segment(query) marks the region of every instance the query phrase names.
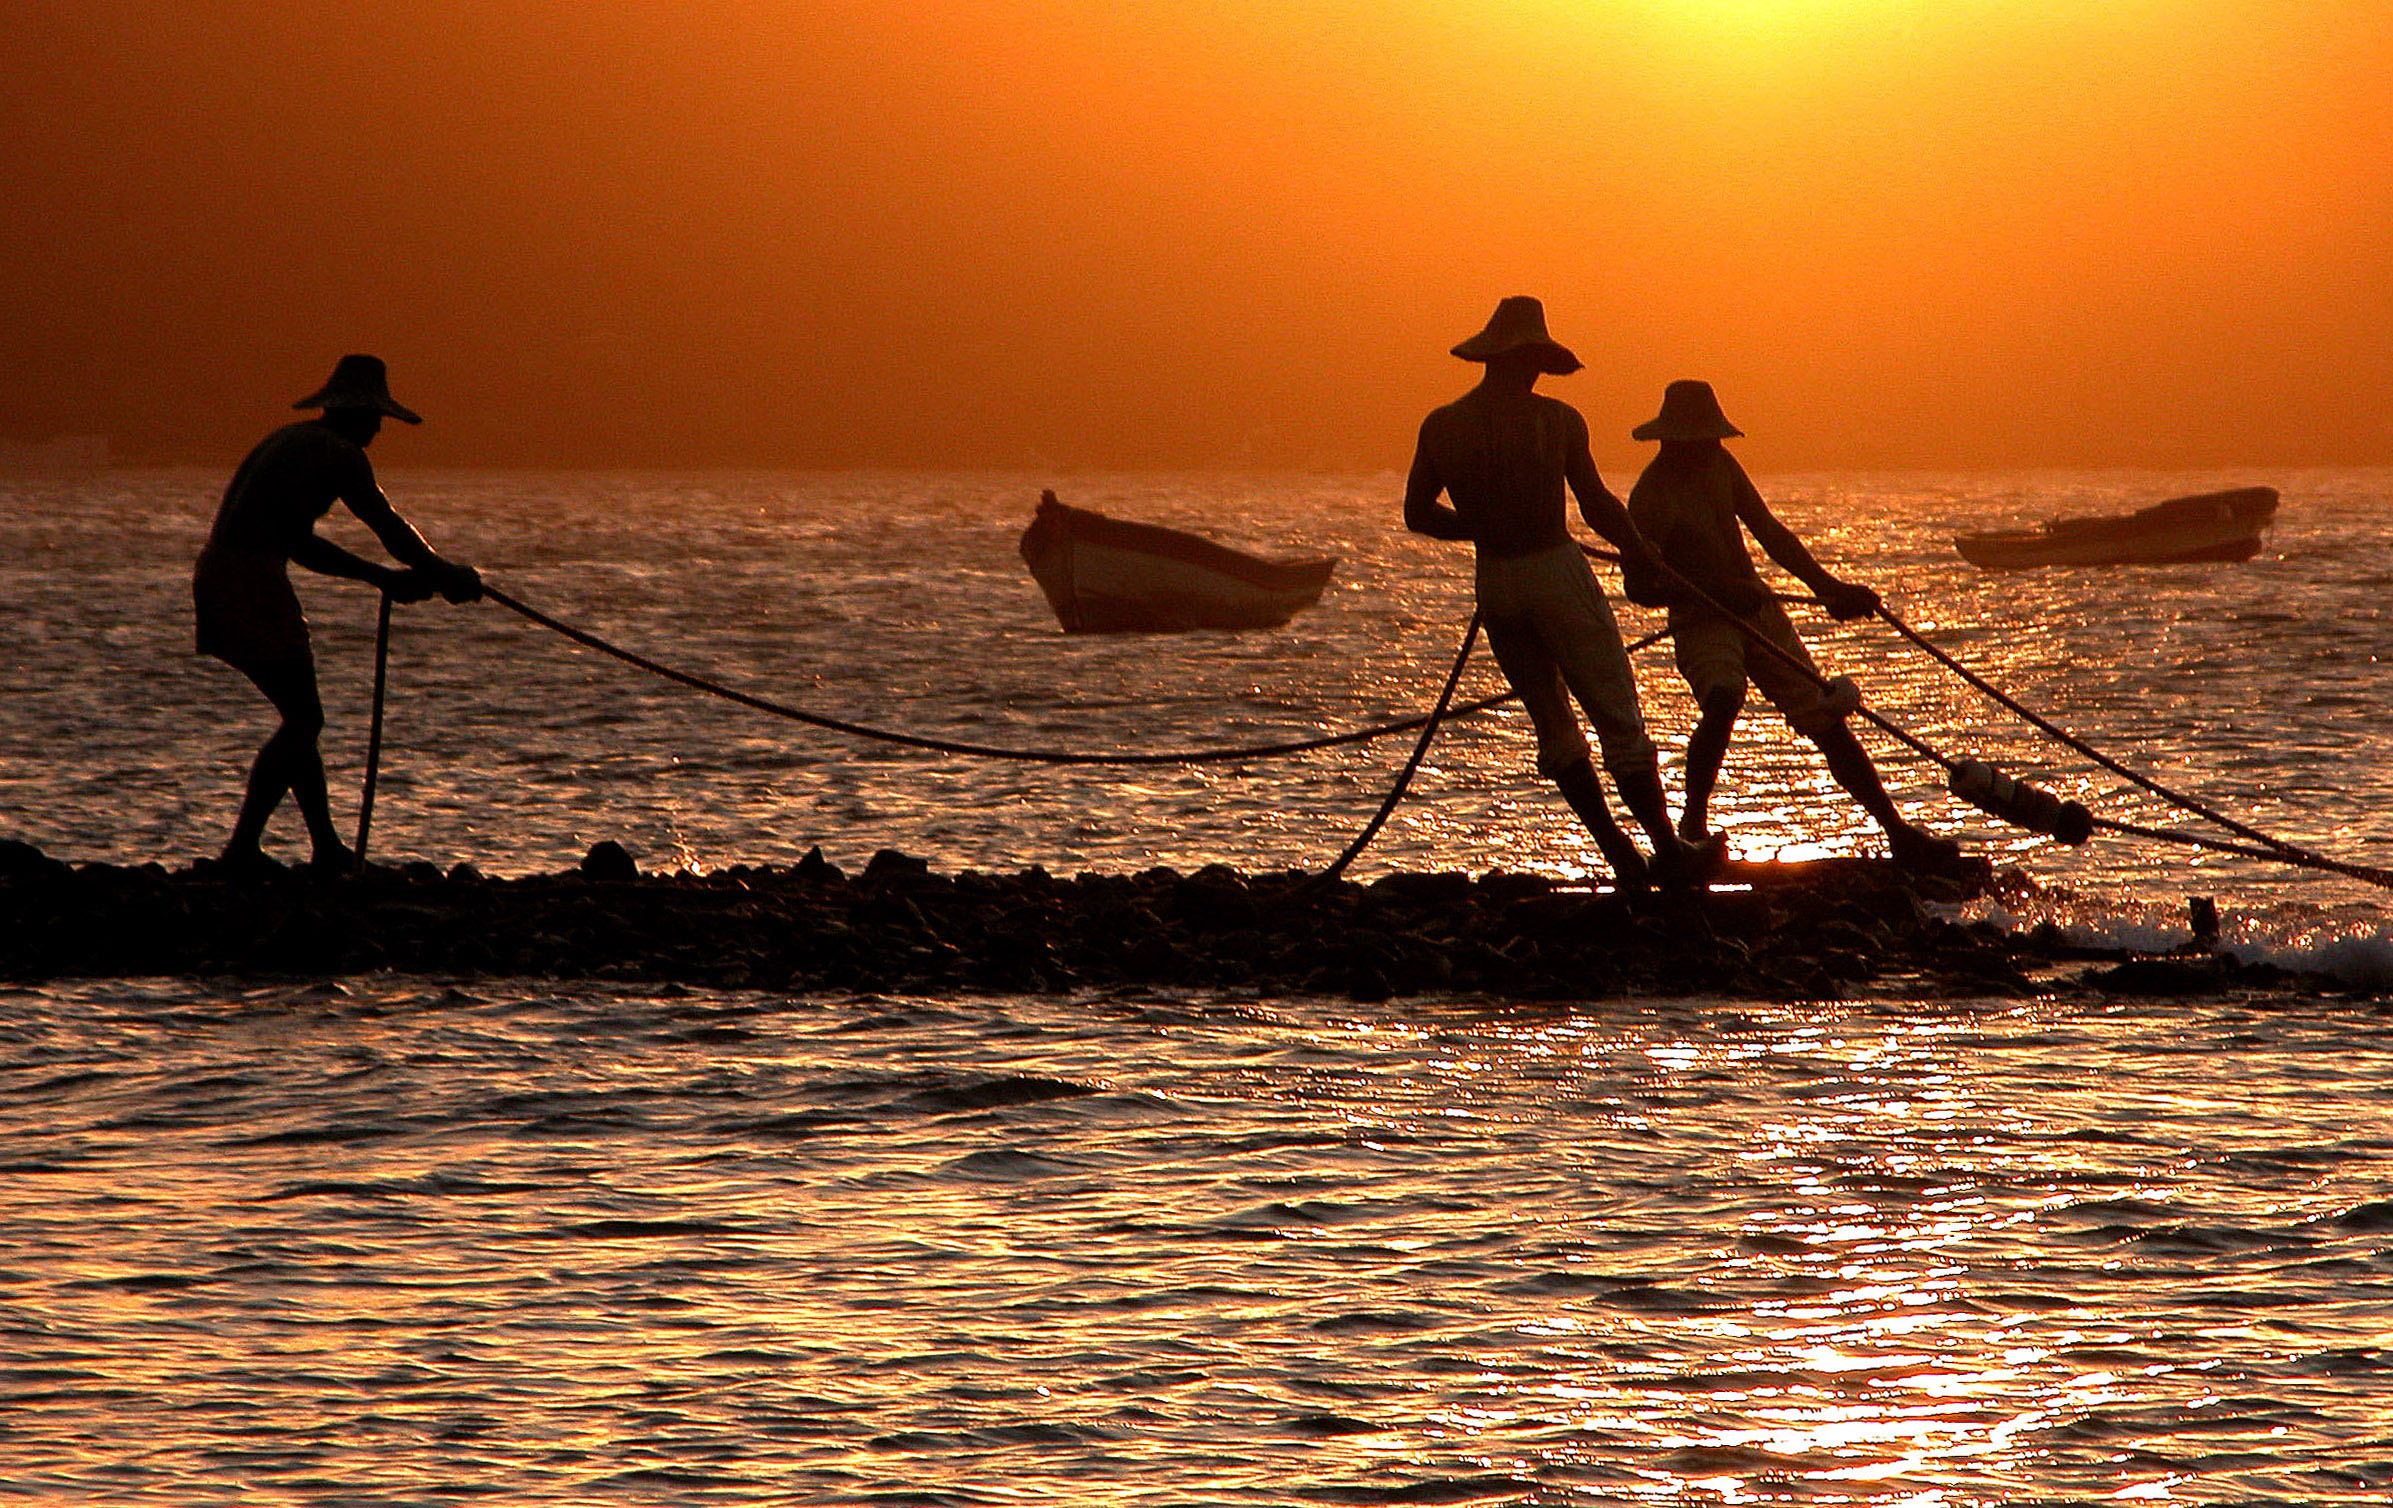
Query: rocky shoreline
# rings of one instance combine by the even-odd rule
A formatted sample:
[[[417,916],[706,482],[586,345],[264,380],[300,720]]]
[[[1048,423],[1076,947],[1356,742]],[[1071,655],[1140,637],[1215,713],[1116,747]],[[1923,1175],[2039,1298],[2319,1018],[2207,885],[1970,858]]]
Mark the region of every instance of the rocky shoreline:
[[[1622,898],[1527,874],[1410,873],[1316,886],[1302,873],[1247,875],[1223,867],[1133,874],[935,873],[923,861],[886,849],[852,877],[814,852],[797,864],[644,876],[618,844],[600,843],[577,871],[507,880],[420,862],[327,879],[303,871],[64,864],[23,843],[0,842],[0,979],[21,984],[107,976],[340,976],[387,970],[425,976],[587,979],[794,992],[1048,993],[1133,987],[1378,1000],[1417,995],[1551,1001],[1647,996],[1771,999],[2025,997],[2080,987],[2145,995],[2333,989],[2333,985],[2191,948],[2158,957],[2069,947],[2050,927],[2020,932],[1939,917],[1935,906],[2027,883],[2018,876],[1915,877],[1872,858],[1731,867],[1721,886],[1697,896]]]

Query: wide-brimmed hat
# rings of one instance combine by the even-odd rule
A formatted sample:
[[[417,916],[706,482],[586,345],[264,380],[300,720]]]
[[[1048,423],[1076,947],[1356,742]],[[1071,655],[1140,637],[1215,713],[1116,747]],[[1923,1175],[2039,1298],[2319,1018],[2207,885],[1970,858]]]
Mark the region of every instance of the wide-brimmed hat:
[[[1659,416],[1633,430],[1632,437],[1639,440],[1676,441],[1734,438],[1744,434],[1725,418],[1710,383],[1696,380],[1678,380],[1668,384]]]
[[[354,354],[342,357],[324,387],[292,405],[297,409],[369,409],[414,425],[423,422],[418,414],[395,401],[389,394],[385,361],[372,355]]]
[[[1579,370],[1583,364],[1567,347],[1552,339],[1547,330],[1542,302],[1535,297],[1513,296],[1501,300],[1483,330],[1452,348],[1452,354],[1466,360],[1484,362],[1515,351],[1534,350],[1542,356],[1540,370],[1553,375],[1564,375]]]

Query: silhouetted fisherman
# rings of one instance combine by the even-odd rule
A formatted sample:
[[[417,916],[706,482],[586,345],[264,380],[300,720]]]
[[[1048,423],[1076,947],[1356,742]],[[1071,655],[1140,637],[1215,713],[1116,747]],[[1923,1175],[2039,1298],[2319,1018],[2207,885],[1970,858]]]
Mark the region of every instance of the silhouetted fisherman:
[[[334,873],[354,868],[356,859],[332,825],[318,739],[324,722],[306,620],[287,573],[290,562],[324,574],[366,582],[400,601],[420,601],[437,592],[452,602],[474,601],[482,592],[474,570],[442,559],[393,508],[379,486],[365,452],[387,415],[415,425],[421,418],[390,398],[384,362],[370,355],[343,356],[326,386],[293,405],[324,410],[321,417],[280,428],[252,449],[228,485],[193,576],[197,648],[247,674],[280,714],[282,722],[257,755],[223,863],[241,867],[264,865],[260,835],[287,791],[307,822],[314,867]],[[370,562],[315,534],[314,525],[337,500],[343,502],[408,569]]]
[[[1709,859],[1672,831],[1654,746],[1646,732],[1631,669],[1609,604],[1567,527],[1566,484],[1587,524],[1618,547],[1631,570],[1658,568],[1619,499],[1603,484],[1591,456],[1585,421],[1570,405],[1532,390],[1541,375],[1577,372],[1581,361],[1548,334],[1542,304],[1532,297],[1502,299],[1484,330],[1452,349],[1455,356],[1487,365],[1478,386],[1423,421],[1403,504],[1408,528],[1429,536],[1475,544],[1477,597],[1490,647],[1536,728],[1539,770],[1555,781],[1625,888],[1648,884],[1648,862],[1613,821],[1570,698],[1575,697],[1597,735],[1607,769],[1622,801],[1651,839],[1659,879],[1692,881]]]
[[[1677,664],[1700,710],[1686,750],[1685,800],[1678,831],[1691,841],[1709,837],[1707,806],[1750,680],[1790,723],[1821,750],[1834,778],[1885,828],[1896,862],[1921,868],[1948,865],[1960,856],[1959,845],[1914,826],[1898,812],[1867,753],[1844,721],[1859,706],[1857,698],[1831,696],[1786,613],[1763,583],[1744,540],[1747,529],[1772,559],[1804,583],[1836,620],[1848,621],[1873,615],[1881,601],[1872,588],[1832,576],[1770,510],[1742,466],[1721,442],[1743,434],[1727,421],[1708,382],[1679,381],[1668,384],[1659,416],[1632,431],[1634,439],[1660,441],[1660,449],[1633,487],[1627,508],[1637,527],[1673,571],[1812,673],[1807,675],[1779,655],[1749,643],[1744,629],[1667,578],[1638,577],[1632,584],[1635,601],[1667,606]]]

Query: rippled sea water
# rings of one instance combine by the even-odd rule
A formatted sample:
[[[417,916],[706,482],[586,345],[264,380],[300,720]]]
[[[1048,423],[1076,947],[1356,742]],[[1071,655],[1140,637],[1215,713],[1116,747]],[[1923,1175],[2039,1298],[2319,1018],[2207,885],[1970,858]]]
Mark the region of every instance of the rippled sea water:
[[[2383,1502],[2393,1473],[2393,1018],[2355,1008],[2008,1004],[1748,1007],[1690,1000],[1539,1011],[1159,999],[835,1000],[366,980],[342,985],[82,984],[4,997],[0,1460],[17,1493],[184,1502],[1423,1503]]]
[[[833,998],[424,979],[59,981],[0,992],[0,1484],[28,1498],[264,1502],[2380,1502],[2393,1492],[2393,1041],[2384,893],[2305,872],[2108,837],[2079,852],[1997,829],[1880,745],[1905,805],[2044,884],[2052,917],[2108,941],[2176,941],[2188,894],[2216,895],[2240,950],[2342,971],[2355,988],[2308,999],[1734,1002],[1618,999],[1549,1007],[1110,995],[995,999]],[[1068,748],[1203,747],[1305,737],[1424,710],[1468,617],[1468,560],[1396,526],[1396,478],[398,474],[386,481],[428,536],[531,603],[655,656],[839,717],[975,742]],[[1877,584],[1906,619],[2096,744],[2277,834],[2362,862],[2393,863],[2383,668],[2393,660],[2393,473],[1779,477],[1764,484],[1832,566]],[[851,870],[886,845],[952,869],[1306,868],[1335,855],[1386,790],[1406,741],[1248,766],[1109,772],[960,762],[841,741],[641,679],[487,605],[402,614],[375,851],[534,873],[614,836],[656,868],[791,861],[815,843]],[[0,482],[0,832],[74,861],[187,863],[219,845],[265,710],[230,671],[190,656],[186,575],[222,476],[161,471]],[[1058,634],[1012,549],[1041,484],[1078,503],[1346,561],[1323,604],[1275,634],[1083,639]],[[1517,715],[1444,734],[1389,829],[1355,869],[1587,870],[1590,854],[1536,778]],[[2244,566],[1983,577],[1950,555],[1950,532],[2255,480],[2287,494],[2269,552]],[[1883,632],[1816,626],[1819,654],[1905,724],[2142,823],[2176,819],[2039,745]],[[1856,851],[1875,838],[1764,708],[1749,712],[1714,811],[1748,856]],[[327,690],[337,805],[354,801],[370,660],[371,598],[304,580]],[[1665,656],[1650,656],[1648,711],[1671,751],[1688,717]]]

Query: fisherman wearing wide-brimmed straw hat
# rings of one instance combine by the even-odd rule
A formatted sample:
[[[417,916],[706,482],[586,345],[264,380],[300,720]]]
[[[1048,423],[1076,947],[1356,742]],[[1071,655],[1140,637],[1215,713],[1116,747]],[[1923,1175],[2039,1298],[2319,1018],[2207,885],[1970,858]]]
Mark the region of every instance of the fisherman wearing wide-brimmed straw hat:
[[[1548,335],[1542,301],[1532,297],[1518,296],[1503,298],[1481,331],[1451,348],[1452,355],[1472,362],[1491,362],[1500,357],[1530,359],[1541,374],[1566,375],[1579,371],[1583,365],[1572,351]]]
[[[1548,333],[1543,305],[1532,297],[1503,298],[1482,331],[1452,348],[1453,354],[1488,367],[1479,385],[1424,420],[1407,484],[1404,513],[1408,528],[1436,538],[1471,541],[1475,546],[1477,599],[1489,643],[1537,731],[1539,770],[1556,782],[1625,889],[1644,888],[1655,875],[1667,882],[1698,882],[1712,855],[1681,839],[1671,826],[1654,746],[1647,735],[1630,666],[1610,606],[1568,529],[1565,491],[1575,495],[1583,521],[1618,547],[1631,570],[1658,569],[1618,498],[1605,486],[1592,460],[1585,421],[1573,407],[1532,390],[1540,377],[1577,371],[1579,358]],[[1574,697],[1594,728],[1616,791],[1654,846],[1652,865],[1614,821],[1572,701]]]
[[[376,586],[396,601],[416,602],[438,593],[454,603],[475,600],[482,589],[473,569],[445,560],[391,507],[364,452],[387,417],[420,424],[419,416],[390,397],[385,363],[367,354],[341,358],[328,382],[293,407],[324,410],[320,418],[292,423],[271,433],[249,453],[227,487],[193,576],[197,648],[246,673],[282,717],[257,757],[223,862],[240,869],[268,865],[260,844],[265,825],[287,791],[307,822],[316,869],[335,873],[357,862],[332,825],[318,738],[323,720],[306,620],[288,576],[288,564]],[[335,501],[343,502],[407,568],[396,569],[361,558],[313,532]]]
[[[366,410],[414,424],[423,422],[415,412],[397,403],[389,394],[386,364],[378,357],[354,353],[340,359],[328,381],[314,393],[293,403],[295,410],[320,409],[328,412]]]
[[[1686,753],[1686,790],[1678,831],[1691,841],[1709,837],[1708,803],[1749,683],[1759,688],[1793,728],[1819,746],[1834,777],[1886,830],[1896,861],[1917,867],[1943,867],[1959,859],[1959,846],[1913,825],[1899,813],[1867,754],[1844,720],[1859,705],[1847,681],[1832,695],[1777,598],[1764,584],[1744,540],[1747,529],[1772,559],[1808,586],[1835,619],[1870,617],[1880,606],[1874,589],[1832,576],[1768,507],[1737,459],[1720,443],[1743,433],[1728,421],[1709,382],[1682,380],[1668,383],[1658,415],[1632,431],[1633,438],[1662,443],[1633,488],[1627,507],[1633,522],[1659,552],[1668,571],[1638,578],[1631,595],[1650,605],[1667,605],[1677,664],[1700,710]],[[1777,652],[1748,641],[1765,639]]]

